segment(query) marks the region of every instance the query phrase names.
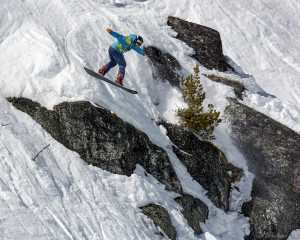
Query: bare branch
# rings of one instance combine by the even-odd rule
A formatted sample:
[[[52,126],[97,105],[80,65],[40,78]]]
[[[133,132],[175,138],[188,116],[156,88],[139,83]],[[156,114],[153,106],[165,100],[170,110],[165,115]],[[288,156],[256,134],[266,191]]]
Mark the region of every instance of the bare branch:
[[[32,160],[35,161],[35,160],[41,152],[42,152],[51,145],[49,144],[43,148],[40,152],[38,152]]]

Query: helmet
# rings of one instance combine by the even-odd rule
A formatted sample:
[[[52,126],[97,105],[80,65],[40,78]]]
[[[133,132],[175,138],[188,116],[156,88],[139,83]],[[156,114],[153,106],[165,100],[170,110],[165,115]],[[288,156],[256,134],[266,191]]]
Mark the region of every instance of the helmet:
[[[134,41],[134,45],[137,46],[141,46],[143,43],[143,38],[141,36],[137,36],[137,37]]]

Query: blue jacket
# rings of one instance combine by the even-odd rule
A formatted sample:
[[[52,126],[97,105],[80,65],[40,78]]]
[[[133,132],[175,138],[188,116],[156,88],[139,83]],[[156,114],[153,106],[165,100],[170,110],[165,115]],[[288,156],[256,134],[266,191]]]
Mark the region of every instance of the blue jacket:
[[[122,54],[131,50],[132,49],[136,51],[138,53],[142,55],[144,55],[145,52],[140,47],[134,46],[134,41],[137,37],[136,35],[132,34],[126,37],[119,34],[113,31],[112,30],[111,34],[114,38],[115,37],[118,41],[112,44],[111,47],[115,49],[117,51]]]

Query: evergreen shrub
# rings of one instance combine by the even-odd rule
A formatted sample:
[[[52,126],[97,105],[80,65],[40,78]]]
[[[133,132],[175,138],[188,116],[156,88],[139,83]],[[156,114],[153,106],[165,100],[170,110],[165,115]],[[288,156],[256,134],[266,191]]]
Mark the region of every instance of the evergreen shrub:
[[[205,98],[205,92],[201,83],[199,73],[199,65],[197,64],[194,68],[194,75],[192,74],[186,78],[182,77],[180,87],[182,91],[182,96],[187,104],[187,108],[178,108],[177,113],[180,119],[180,125],[188,128],[198,135],[204,140],[211,140],[216,138],[213,133],[215,128],[223,120],[219,118],[220,113],[213,109],[214,108],[213,104],[208,104],[208,110],[209,111],[205,112],[203,106],[203,102]]]

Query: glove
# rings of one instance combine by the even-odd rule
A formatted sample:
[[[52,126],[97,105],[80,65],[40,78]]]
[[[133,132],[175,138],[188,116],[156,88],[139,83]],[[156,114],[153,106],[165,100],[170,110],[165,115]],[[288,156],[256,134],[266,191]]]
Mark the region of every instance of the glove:
[[[147,56],[146,51],[143,56]]]
[[[109,28],[107,28],[106,30],[110,35],[112,32],[113,31]]]

